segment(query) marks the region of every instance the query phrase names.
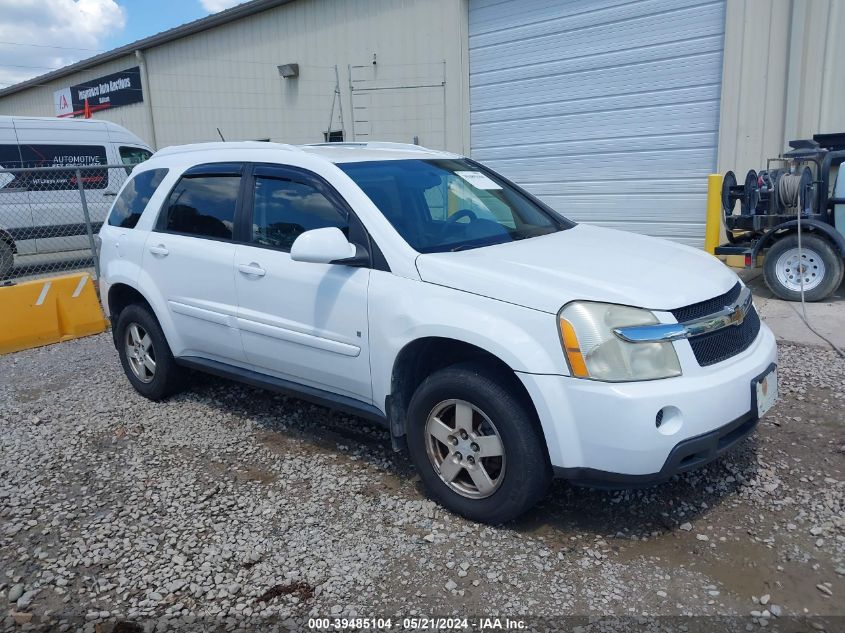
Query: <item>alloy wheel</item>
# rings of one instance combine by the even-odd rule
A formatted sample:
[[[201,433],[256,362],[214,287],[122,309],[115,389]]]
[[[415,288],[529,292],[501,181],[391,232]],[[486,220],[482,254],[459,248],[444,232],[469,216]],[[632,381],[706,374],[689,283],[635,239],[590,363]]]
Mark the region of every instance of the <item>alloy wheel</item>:
[[[504,446],[498,431],[488,416],[476,406],[464,400],[453,399],[440,402],[430,412],[425,425],[426,448],[429,459],[443,482],[451,489],[464,497],[476,499],[489,497],[500,487],[504,480],[506,460]]]
[[[126,329],[125,340],[125,352],[132,372],[138,379],[145,383],[150,383],[154,379],[156,370],[156,361],[155,350],[148,332],[139,323],[131,322]]]

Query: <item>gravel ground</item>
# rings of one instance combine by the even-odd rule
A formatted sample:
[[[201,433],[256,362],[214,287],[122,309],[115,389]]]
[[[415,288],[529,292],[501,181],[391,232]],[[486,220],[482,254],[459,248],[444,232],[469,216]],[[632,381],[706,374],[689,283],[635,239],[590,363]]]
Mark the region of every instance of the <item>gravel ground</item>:
[[[404,455],[392,453],[386,432],[361,420],[292,399],[196,375],[188,392],[160,404],[137,396],[123,375],[108,334],[0,357],[0,625],[0,629],[130,631],[196,628],[308,630],[310,617],[393,617],[392,627],[403,629],[403,616],[511,616],[533,629],[566,630],[758,630],[843,630],[845,626],[845,520],[842,513],[845,490],[845,362],[822,348],[781,346],[780,401],[742,447],[704,469],[651,489],[617,492],[577,489],[557,481],[543,504],[516,523],[496,529],[467,522],[428,502]],[[468,628],[483,628],[475,618]]]

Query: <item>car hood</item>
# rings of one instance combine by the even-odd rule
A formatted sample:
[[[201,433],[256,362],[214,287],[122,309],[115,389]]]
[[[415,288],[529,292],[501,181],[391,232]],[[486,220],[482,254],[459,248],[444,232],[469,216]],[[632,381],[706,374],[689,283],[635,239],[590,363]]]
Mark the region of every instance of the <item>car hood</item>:
[[[668,241],[632,233],[579,224],[570,229],[539,237],[458,252],[423,254],[416,259],[418,272],[424,281],[555,314],[566,303],[573,300],[590,300],[608,302],[659,310],[669,310],[713,298],[730,290],[737,282],[737,275],[714,257],[700,250]]]

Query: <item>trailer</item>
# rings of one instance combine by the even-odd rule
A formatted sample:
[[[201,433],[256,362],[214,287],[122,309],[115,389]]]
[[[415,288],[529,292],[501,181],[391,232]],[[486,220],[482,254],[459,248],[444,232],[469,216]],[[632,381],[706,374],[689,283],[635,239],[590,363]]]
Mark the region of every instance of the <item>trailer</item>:
[[[741,185],[732,171],[725,173],[721,192],[723,220],[728,242],[715,248],[715,255],[743,255],[746,268],[754,268],[760,255],[764,255],[763,272],[765,282],[775,295],[786,300],[820,301],[830,296],[842,282],[845,265],[845,173],[840,174],[840,167],[845,160],[845,133],[814,135],[812,139],[789,141],[790,149],[778,157],[767,160],[766,169],[759,172],[750,169]]]

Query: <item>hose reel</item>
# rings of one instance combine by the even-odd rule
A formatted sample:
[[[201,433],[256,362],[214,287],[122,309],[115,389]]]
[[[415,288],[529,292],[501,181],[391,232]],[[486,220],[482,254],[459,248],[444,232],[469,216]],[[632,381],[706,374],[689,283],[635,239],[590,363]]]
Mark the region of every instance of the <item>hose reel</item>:
[[[812,170],[806,165],[799,174],[786,173],[779,178],[777,184],[777,190],[779,201],[784,211],[791,214],[797,214],[800,208],[802,215],[812,214],[814,199],[814,183]]]
[[[733,215],[737,200],[740,202],[740,215],[752,215],[756,209],[760,199],[760,193],[757,172],[752,169],[747,172],[744,184],[739,187],[734,172],[729,171],[724,175],[721,195],[723,211],[725,217]]]

